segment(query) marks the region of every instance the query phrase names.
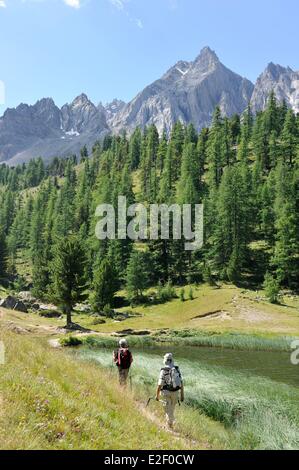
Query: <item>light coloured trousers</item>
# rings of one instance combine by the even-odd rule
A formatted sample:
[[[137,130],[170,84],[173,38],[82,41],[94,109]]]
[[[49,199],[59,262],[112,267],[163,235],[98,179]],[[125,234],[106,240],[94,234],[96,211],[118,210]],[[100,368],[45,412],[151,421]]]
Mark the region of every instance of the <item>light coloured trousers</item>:
[[[174,392],[166,391],[167,390],[163,391],[162,392],[164,404],[164,407],[166,415],[166,419],[167,423],[169,426],[173,426],[175,419],[174,414],[176,405],[177,405],[179,397],[179,393],[178,391]]]

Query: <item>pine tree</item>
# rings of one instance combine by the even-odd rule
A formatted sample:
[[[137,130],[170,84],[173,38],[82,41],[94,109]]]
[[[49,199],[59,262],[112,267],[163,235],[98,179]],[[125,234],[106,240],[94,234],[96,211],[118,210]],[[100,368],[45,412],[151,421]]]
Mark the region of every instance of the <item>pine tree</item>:
[[[284,161],[291,165],[293,164],[297,154],[297,147],[299,140],[298,138],[299,134],[296,127],[296,121],[294,113],[291,109],[287,112],[283,129],[281,136],[282,148],[282,154]]]
[[[266,126],[266,121],[265,114],[261,113],[258,113],[255,122],[253,130],[253,134],[252,138],[254,151],[257,161],[261,166],[262,171],[265,172],[270,169],[269,144],[269,140],[271,129],[270,131],[270,126]]]
[[[224,151],[225,149],[224,142],[223,119],[221,115],[221,111],[219,107],[217,107],[214,114],[212,124],[209,135],[207,154],[208,154],[208,181],[211,188],[217,188],[219,187],[223,171],[224,163]]]
[[[298,287],[298,277],[299,273],[298,252],[299,248],[298,241],[297,225],[296,223],[295,208],[293,202],[289,201],[282,206],[279,211],[279,215],[276,222],[276,239],[274,255],[272,261],[273,266],[276,268],[276,273],[279,284],[287,286],[290,288],[294,288]]]
[[[280,287],[278,282],[268,271],[265,276],[264,282],[263,286],[265,290],[265,294],[269,301],[274,304],[277,304],[279,300],[280,292]]]
[[[81,163],[83,163],[88,159],[89,153],[88,155],[88,150],[86,145],[84,145],[83,148],[82,147],[80,151]]]
[[[131,170],[133,171],[137,169],[139,165],[141,156],[142,134],[140,128],[137,128],[134,132],[130,140],[129,149],[129,155]]]
[[[195,144],[191,143],[187,143],[184,147],[181,166],[181,174],[180,179],[178,183],[177,190],[177,202],[180,204],[198,204],[200,197],[200,191],[201,187],[199,162],[197,156]]]
[[[94,312],[102,312],[105,306],[113,307],[113,300],[119,286],[116,272],[110,259],[107,258],[98,263],[94,272],[93,285],[92,284],[93,294],[91,299],[92,307]]]
[[[148,276],[148,268],[147,261],[146,257],[144,253],[136,250],[135,249],[132,253],[128,264],[126,280],[126,287],[128,295],[131,300],[141,300],[143,297],[143,293],[149,283]]]
[[[158,194],[158,182],[157,167],[157,163],[159,144],[159,135],[156,127],[157,126],[153,125],[148,128],[146,135],[146,139],[144,145],[141,166],[142,190],[142,194],[143,200],[148,203],[152,203],[156,202]]]
[[[73,234],[60,240],[56,245],[54,249],[54,258],[51,267],[51,277],[52,281],[50,295],[53,301],[60,305],[67,318],[67,327],[72,328],[72,311],[76,303],[85,300],[87,296],[86,291],[86,254],[82,243],[80,239]]]
[[[7,250],[6,239],[5,235],[3,231],[1,231],[0,234],[0,278],[6,277],[5,276],[7,272]]]
[[[248,245],[250,234],[250,201],[248,169],[246,165],[238,164],[226,169],[219,189],[219,193],[217,203],[217,215],[214,228],[214,234],[212,238],[211,254],[214,260],[215,265],[222,274],[225,279],[227,275],[235,283],[240,276],[241,271],[248,257]]]

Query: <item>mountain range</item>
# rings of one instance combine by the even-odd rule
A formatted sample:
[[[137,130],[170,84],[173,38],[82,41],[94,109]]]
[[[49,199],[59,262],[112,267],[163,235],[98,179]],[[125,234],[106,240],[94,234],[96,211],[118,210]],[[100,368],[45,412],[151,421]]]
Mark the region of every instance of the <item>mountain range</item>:
[[[129,133],[138,126],[144,129],[147,125],[155,124],[161,134],[164,129],[169,133],[174,123],[179,120],[187,124],[192,122],[198,130],[210,124],[215,107],[219,105],[224,115],[230,116],[244,111],[250,102],[254,112],[264,109],[270,92],[273,89],[279,101],[285,100],[288,106],[299,113],[299,73],[290,68],[270,63],[254,84],[230,70],[221,63],[215,52],[206,46],[193,62],[180,61],[171,68],[159,79],[140,92],[131,102],[127,103],[117,99],[106,105],[92,103],[85,94],[80,95],[70,104],[66,104],[61,108],[57,107],[52,98],[44,98],[33,105],[21,104],[15,108],[6,110],[0,121],[0,160],[11,165],[27,161],[31,158],[40,156],[46,160],[59,156],[78,154],[84,144],[91,148],[94,142],[103,138],[108,133],[118,133],[125,130]]]

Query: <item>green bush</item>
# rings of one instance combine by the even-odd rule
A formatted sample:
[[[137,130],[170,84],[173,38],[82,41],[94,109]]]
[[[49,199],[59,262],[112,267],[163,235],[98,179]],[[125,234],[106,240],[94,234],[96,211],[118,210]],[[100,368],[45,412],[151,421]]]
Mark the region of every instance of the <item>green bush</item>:
[[[115,313],[113,309],[109,306],[111,305],[106,305],[103,310],[103,316],[107,317],[108,318],[112,318],[110,319],[114,318]]]
[[[191,286],[190,285],[189,294],[189,300],[194,300],[193,290]]]
[[[265,290],[265,294],[267,298],[271,303],[275,304],[279,303],[280,295],[280,287],[278,282],[268,271],[265,276],[265,278],[263,286]]]
[[[82,340],[77,337],[71,336],[66,336],[68,337],[61,338],[60,341],[60,345],[64,347],[75,347],[79,346],[83,344]]]
[[[160,283],[158,287],[157,298],[159,302],[167,302],[177,297],[175,289],[171,283],[172,282],[169,282],[163,287]]]

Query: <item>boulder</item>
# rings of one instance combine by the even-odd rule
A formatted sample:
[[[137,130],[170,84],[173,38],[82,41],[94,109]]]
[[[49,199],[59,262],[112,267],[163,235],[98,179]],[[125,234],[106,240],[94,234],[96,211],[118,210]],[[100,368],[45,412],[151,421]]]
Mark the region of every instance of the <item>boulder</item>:
[[[36,300],[33,296],[30,291],[22,291],[18,293],[18,298],[27,303],[32,304],[36,302]]]
[[[151,334],[151,332],[147,330],[137,330],[127,329],[114,333],[113,337],[114,336],[118,336],[120,337],[129,336],[147,336]]]
[[[90,305],[86,304],[78,304],[75,306],[75,310],[82,313],[91,313],[92,310]]]
[[[53,305],[40,304],[39,306],[39,310],[44,311],[49,311],[49,310],[53,311],[57,311],[57,307]]]
[[[15,305],[17,304],[18,300],[16,297],[12,296],[8,296],[6,299],[2,299],[0,303],[0,306],[7,309],[14,309]]]
[[[48,318],[59,318],[61,317],[61,313],[57,311],[49,310],[42,310],[38,312],[41,317]]]
[[[31,305],[32,310],[38,311],[40,309],[40,305],[36,303],[35,303]]]
[[[100,318],[95,318],[97,319],[93,320],[92,325],[101,325],[106,323],[106,321],[105,320]]]
[[[4,308],[14,310],[25,313],[28,313],[28,310],[25,304],[21,301],[16,298],[17,297],[12,296],[8,296],[5,300],[4,298],[0,303],[0,306]]]
[[[15,306],[14,305],[14,310],[24,313],[28,313],[28,310],[26,306],[22,301],[18,300],[17,301],[17,302]]]

